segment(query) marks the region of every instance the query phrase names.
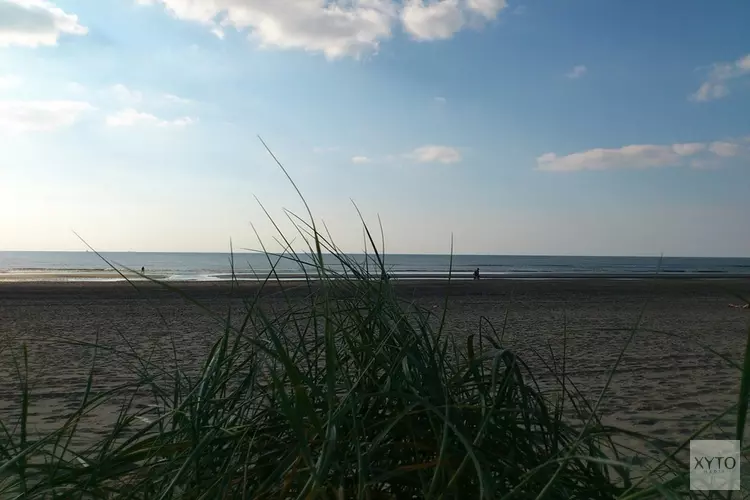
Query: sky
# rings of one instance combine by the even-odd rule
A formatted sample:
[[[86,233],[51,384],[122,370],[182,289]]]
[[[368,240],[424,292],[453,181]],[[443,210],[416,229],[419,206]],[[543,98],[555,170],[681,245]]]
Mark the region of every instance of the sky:
[[[305,205],[258,137],[262,138],[301,190],[321,230],[323,222],[340,249],[356,253],[365,245],[358,210],[379,241],[381,223],[387,253],[450,253],[468,254],[750,256],[750,2],[689,0],[653,2],[582,0],[149,0],[0,0],[0,250],[83,250],[86,243],[100,251],[219,251],[281,247],[270,217],[297,247],[302,240],[286,211],[308,218]]]

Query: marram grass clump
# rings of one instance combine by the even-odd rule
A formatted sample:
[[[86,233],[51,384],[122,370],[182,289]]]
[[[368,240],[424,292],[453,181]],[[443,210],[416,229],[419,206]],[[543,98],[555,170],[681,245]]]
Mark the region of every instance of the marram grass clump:
[[[59,431],[43,437],[8,433],[0,448],[3,460],[2,497],[35,498],[58,497],[97,498],[463,498],[533,497],[547,488],[549,498],[615,498],[622,490],[609,475],[602,434],[593,426],[582,433],[564,423],[560,406],[551,406],[534,386],[533,377],[495,334],[470,335],[463,341],[440,334],[439,319],[418,307],[401,303],[389,284],[352,267],[350,277],[334,280],[327,275],[312,284],[305,305],[289,300],[289,308],[272,318],[263,313],[258,302],[249,302],[242,328],[226,328],[195,379],[149,366],[146,360],[138,382],[101,395],[88,392],[80,408]],[[149,423],[144,426],[144,412],[127,405],[108,438],[76,451],[66,444],[76,432],[78,419],[103,400],[145,391],[157,402],[147,414]]]

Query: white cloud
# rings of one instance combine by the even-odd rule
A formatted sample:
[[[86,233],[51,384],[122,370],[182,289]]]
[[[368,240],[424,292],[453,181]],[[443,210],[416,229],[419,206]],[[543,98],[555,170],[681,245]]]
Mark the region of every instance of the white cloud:
[[[127,126],[134,126],[134,125],[147,123],[151,124],[158,123],[159,120],[154,115],[137,111],[136,109],[129,108],[107,116],[106,121],[107,125],[114,127]]]
[[[464,13],[458,0],[442,0],[435,2],[425,3],[421,0],[407,0],[400,17],[405,30],[416,40],[435,40],[451,38],[454,34],[462,29],[465,23]]]
[[[0,131],[11,133],[17,133],[39,131],[49,131],[70,126],[76,123],[86,111],[95,109],[88,102],[67,100],[51,100],[49,101],[0,101]]]
[[[179,118],[171,121],[161,122],[162,125],[170,126],[183,127],[193,125],[198,123],[198,119],[186,116],[186,117]]]
[[[377,52],[381,42],[392,37],[394,27],[400,22],[413,39],[424,40],[448,38],[474,20],[493,20],[506,5],[504,0],[257,0],[136,0],[140,5],[159,4],[173,17],[202,24],[209,30],[221,38],[227,28],[246,30],[260,46],[284,49],[298,49],[324,54],[329,60],[348,56],[357,57]]]
[[[706,144],[702,143],[686,143],[682,144],[676,144],[672,146],[673,151],[681,156],[691,156],[696,154],[706,149]]]
[[[364,164],[369,163],[373,160],[365,156],[355,156],[351,158],[352,163],[357,164]]]
[[[640,169],[687,165],[699,168],[716,164],[717,157],[725,158],[738,156],[744,154],[750,155],[750,148],[738,141],[720,141],[709,143],[689,143],[666,145],[632,145],[612,149],[598,148],[562,156],[558,156],[554,153],[547,153],[537,158],[537,169],[545,171],[568,172],[587,170],[629,169]]]
[[[711,100],[719,99],[728,95],[730,90],[723,83],[713,82],[707,82],[702,84],[700,88],[695,93],[691,95],[690,99],[697,102],[703,102]]]
[[[566,77],[572,79],[577,79],[583,77],[587,72],[587,67],[584,65],[575,65],[566,75]]]
[[[447,101],[445,97],[441,97],[439,96],[434,98],[435,102],[442,104],[445,104]]]
[[[508,6],[505,0],[405,0],[400,17],[404,30],[410,34],[413,39],[426,41],[448,39],[471,23],[473,23],[495,19],[500,11]]]
[[[643,168],[673,165],[679,163],[681,157],[672,147],[666,146],[644,145],[631,145],[616,149],[610,149],[598,148],[582,152],[560,157],[553,153],[548,153],[539,157],[537,161],[539,170],[559,171],[600,170],[625,167],[630,168]]]
[[[130,103],[138,103],[142,101],[143,96],[141,92],[133,90],[122,84],[116,84],[109,88],[110,92],[114,95],[115,98],[123,102]]]
[[[138,0],[143,4],[163,4],[167,11],[176,18],[201,23],[216,34],[221,34],[226,29],[249,30],[252,38],[262,47],[274,47],[284,49],[299,49],[322,53],[331,59],[347,56],[357,56],[377,50],[381,39],[391,38],[393,21],[396,17],[397,11],[391,0],[351,0],[330,2],[325,0]]]
[[[494,19],[500,11],[507,7],[507,0],[467,0],[467,6],[469,10],[479,13],[487,19]]]
[[[188,104],[192,104],[193,102],[192,100],[180,97],[173,94],[164,94],[164,99],[170,102],[177,104],[187,105]]]
[[[462,156],[459,150],[453,147],[437,145],[427,145],[417,148],[406,155],[406,157],[411,160],[420,163],[445,163],[443,164],[457,163],[462,161]]]
[[[733,157],[737,156],[741,153],[742,149],[740,144],[735,143],[731,142],[718,141],[710,144],[708,149],[713,153],[719,156],[724,157]]]
[[[67,13],[50,2],[45,0],[0,0],[0,47],[19,46],[29,47],[50,46],[57,45],[60,34],[83,35],[88,34],[88,29],[80,24],[76,15]]]
[[[100,91],[101,95],[106,98],[117,100],[122,105],[130,108],[140,104],[146,100],[150,102],[161,104],[167,103],[177,105],[185,105],[194,104],[195,101],[169,93],[150,94],[146,94],[121,83],[110,86]]]
[[[725,97],[730,94],[728,82],[750,75],[750,53],[740,58],[733,62],[725,62],[713,64],[706,80],[697,91],[690,95],[689,99],[696,102],[702,102],[719,99]]]
[[[106,121],[107,125],[111,127],[126,127],[142,125],[149,125],[161,127],[183,127],[195,124],[199,120],[189,117],[184,117],[172,120],[163,120],[150,113],[140,112],[132,108],[128,108],[107,116]]]
[[[21,85],[22,81],[20,77],[13,75],[0,75],[0,90],[5,90],[15,88]]]

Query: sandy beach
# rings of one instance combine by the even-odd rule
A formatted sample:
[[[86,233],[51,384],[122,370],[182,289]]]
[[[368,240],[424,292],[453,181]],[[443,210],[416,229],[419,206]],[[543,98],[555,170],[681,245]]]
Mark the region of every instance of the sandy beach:
[[[479,331],[480,317],[504,332],[504,344],[528,363],[544,385],[552,380],[543,366],[551,361],[550,350],[561,360],[566,345],[567,372],[587,397],[596,398],[633,327],[640,326],[622,361],[600,410],[607,422],[664,438],[685,438],[702,423],[735,402],[740,380],[737,370],[698,344],[704,344],[736,362],[741,362],[750,320],[750,310],[728,307],[742,302],[735,294],[750,297],[750,280],[572,280],[528,281],[484,280],[454,283],[448,289],[445,282],[415,282],[395,284],[400,295],[436,312],[442,312],[446,292],[450,292],[446,329],[461,339]],[[18,413],[20,399],[16,361],[22,361],[22,344],[27,346],[31,392],[32,423],[40,432],[58,425],[65,414],[78,406],[93,359],[94,343],[127,352],[135,351],[157,362],[177,356],[184,367],[198,367],[222,327],[216,319],[174,292],[140,284],[138,290],[124,283],[1,283],[0,296],[0,417],[7,423]],[[245,283],[231,295],[227,283],[185,283],[179,287],[221,317],[233,309],[233,319],[240,321],[243,298],[255,295],[258,284]],[[95,366],[94,389],[102,389],[132,380],[134,365],[121,356],[99,349]],[[101,433],[118,408],[106,407],[86,422],[89,435]],[[263,303],[272,308],[281,303],[276,284],[266,289]],[[308,292],[303,286],[287,284],[299,298]],[[725,418],[726,431],[732,432],[732,418]]]

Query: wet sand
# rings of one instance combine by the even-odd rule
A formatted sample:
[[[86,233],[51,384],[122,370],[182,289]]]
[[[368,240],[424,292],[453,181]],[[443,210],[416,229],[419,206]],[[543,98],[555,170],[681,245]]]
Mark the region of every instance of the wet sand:
[[[750,280],[596,280],[538,281],[496,280],[452,283],[446,327],[450,333],[463,338],[478,331],[482,317],[504,332],[505,345],[526,360],[544,385],[553,379],[545,373],[544,362],[550,362],[550,349],[560,359],[566,346],[567,372],[586,396],[595,400],[633,327],[640,326],[620,365],[601,407],[606,422],[663,438],[684,439],[702,423],[735,402],[739,386],[739,372],[698,344],[702,343],[737,362],[741,362],[750,321],[750,311],[728,307],[742,302],[734,294],[750,297]],[[0,416],[7,424],[18,412],[20,395],[15,360],[20,360],[21,344],[27,345],[32,401],[32,420],[40,431],[59,425],[63,414],[78,407],[92,363],[93,349],[80,343],[96,343],[124,350],[132,349],[156,359],[170,359],[175,351],[183,364],[198,367],[221,328],[206,313],[173,292],[141,284],[138,291],[125,283],[0,283]],[[242,307],[237,294],[231,299],[227,283],[183,283],[181,289],[219,314]],[[400,295],[440,313],[447,290],[445,282],[408,282],[395,284]],[[102,389],[132,380],[131,369],[123,359],[99,352],[95,370],[95,388]],[[109,418],[102,413],[87,420],[85,430],[92,437],[103,432]],[[239,295],[250,296],[257,291],[257,283],[242,283]],[[270,305],[279,299],[272,284],[263,300]],[[306,288],[289,283],[298,297],[306,295]],[[726,431],[734,430],[730,416],[724,420]]]

